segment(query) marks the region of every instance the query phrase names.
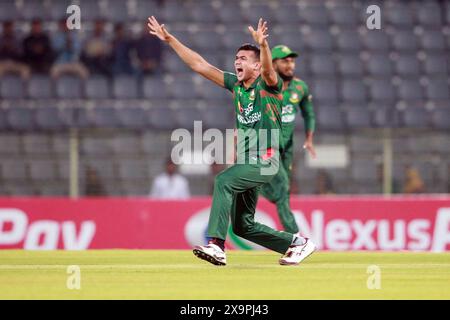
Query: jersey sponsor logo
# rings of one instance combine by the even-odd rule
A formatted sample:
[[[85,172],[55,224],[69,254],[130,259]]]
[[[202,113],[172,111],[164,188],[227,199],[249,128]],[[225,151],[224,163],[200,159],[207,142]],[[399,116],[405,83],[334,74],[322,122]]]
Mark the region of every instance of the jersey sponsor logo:
[[[283,115],[282,118],[282,122],[285,123],[290,123],[295,121],[295,114],[286,114],[288,115]]]
[[[255,123],[261,120],[261,112],[257,112],[245,117],[244,117],[241,115],[237,115],[237,120],[238,118],[239,123],[246,125],[250,124]]]
[[[289,114],[293,113],[294,109],[293,105],[291,104],[289,104],[282,107],[282,115]]]

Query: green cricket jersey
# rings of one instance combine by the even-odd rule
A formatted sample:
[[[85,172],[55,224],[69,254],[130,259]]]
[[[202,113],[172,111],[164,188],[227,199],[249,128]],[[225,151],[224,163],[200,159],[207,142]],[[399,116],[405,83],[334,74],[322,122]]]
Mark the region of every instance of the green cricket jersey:
[[[312,98],[309,92],[309,89],[305,82],[297,78],[293,78],[290,82],[286,90],[283,91],[282,121],[282,147],[286,146],[290,142],[292,141],[294,133],[296,116],[299,109],[300,110],[305,123],[305,131],[315,131],[315,116],[312,102]]]
[[[239,82],[236,75],[228,72],[224,72],[224,80],[225,88],[232,92],[236,113],[236,128],[246,132],[252,129],[258,134],[250,138],[248,144],[242,139],[238,139],[238,145],[237,147],[238,153],[253,154],[255,150],[258,156],[262,156],[268,148],[273,148],[279,151],[281,140],[281,133],[278,132],[280,138],[276,143],[277,145],[271,144],[271,129],[281,130],[282,90],[282,80],[278,76],[278,84],[274,87],[269,87],[260,75],[249,88],[245,88],[243,83]],[[261,129],[267,129],[267,140],[260,143],[261,138],[257,136]]]

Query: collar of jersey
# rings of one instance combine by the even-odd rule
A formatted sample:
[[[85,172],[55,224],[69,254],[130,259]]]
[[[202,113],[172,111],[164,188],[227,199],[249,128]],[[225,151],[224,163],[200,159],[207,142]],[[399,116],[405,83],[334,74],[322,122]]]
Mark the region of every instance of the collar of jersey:
[[[251,85],[250,87],[246,88],[245,87],[242,81],[240,82],[240,86],[246,91],[248,91],[255,88],[261,77],[262,76],[258,76],[255,80]]]

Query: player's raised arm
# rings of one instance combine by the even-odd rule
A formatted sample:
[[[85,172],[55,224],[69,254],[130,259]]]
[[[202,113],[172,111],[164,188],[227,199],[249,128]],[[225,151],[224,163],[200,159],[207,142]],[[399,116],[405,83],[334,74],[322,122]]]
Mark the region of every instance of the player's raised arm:
[[[150,34],[154,35],[163,41],[169,44],[182,60],[194,71],[200,74],[206,78],[212,81],[220,86],[224,87],[224,76],[222,71],[208,63],[206,60],[197,53],[184,45],[175,37],[169,33],[163,24],[160,25],[154,16],[151,16],[148,20],[148,25]]]
[[[261,72],[261,76],[268,86],[276,86],[278,82],[277,74],[273,67],[271,51],[267,40],[268,36],[267,30],[268,32],[267,22],[262,20],[260,17],[258,24],[257,31],[251,26],[248,27],[252,35],[253,39],[257,42],[260,47]]]

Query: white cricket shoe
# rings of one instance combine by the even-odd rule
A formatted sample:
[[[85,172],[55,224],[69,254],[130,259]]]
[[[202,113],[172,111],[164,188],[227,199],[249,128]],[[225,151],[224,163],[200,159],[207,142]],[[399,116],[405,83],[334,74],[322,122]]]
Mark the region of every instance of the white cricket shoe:
[[[297,265],[313,253],[316,249],[315,245],[309,238],[305,238],[306,240],[305,244],[301,245],[291,245],[286,252],[283,257],[279,259],[279,265]]]
[[[194,255],[195,255],[199,258],[218,266],[225,266],[226,264],[226,255],[224,251],[218,246],[212,243],[207,244],[209,245],[203,246],[195,246],[193,250]]]

